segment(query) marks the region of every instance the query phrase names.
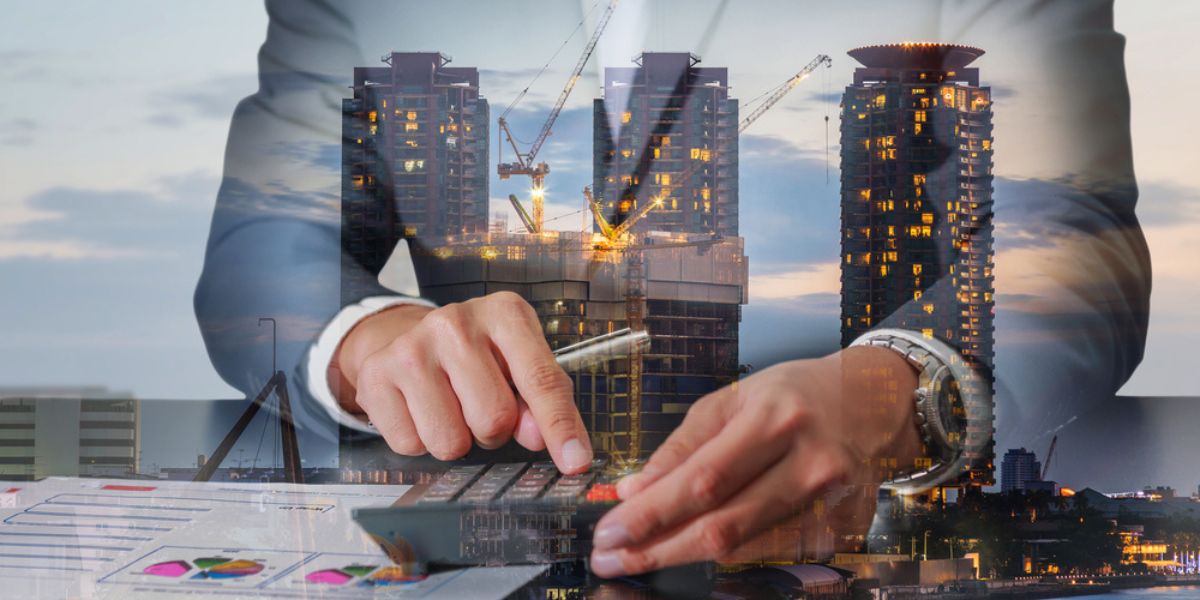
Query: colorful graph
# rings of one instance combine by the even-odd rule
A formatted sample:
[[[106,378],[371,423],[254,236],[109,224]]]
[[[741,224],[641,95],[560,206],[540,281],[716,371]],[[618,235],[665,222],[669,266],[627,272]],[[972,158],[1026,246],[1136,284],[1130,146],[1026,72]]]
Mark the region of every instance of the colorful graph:
[[[331,585],[343,585],[355,578],[365,576],[375,569],[378,565],[363,565],[354,564],[336,569],[325,569],[309,573],[305,577],[306,582]]]
[[[426,575],[411,575],[404,568],[391,566],[392,567],[384,567],[380,569],[361,581],[359,585],[366,586],[384,586],[407,585],[416,583],[426,579]]]
[[[204,557],[191,560],[191,564],[183,560],[166,561],[153,564],[141,570],[145,574],[161,577],[174,578],[180,577],[190,572],[194,568],[199,570],[190,579],[234,579],[257,574],[263,571],[265,567],[260,561],[241,559],[232,559],[224,557]]]

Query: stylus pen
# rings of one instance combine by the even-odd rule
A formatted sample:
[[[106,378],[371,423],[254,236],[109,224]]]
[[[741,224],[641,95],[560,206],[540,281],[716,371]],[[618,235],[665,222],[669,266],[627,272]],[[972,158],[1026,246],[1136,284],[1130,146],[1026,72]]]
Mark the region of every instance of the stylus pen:
[[[629,328],[625,328],[563,347],[553,352],[557,363],[566,371],[573,372],[614,359],[628,356],[638,349],[642,350],[649,349],[650,337],[647,331],[634,331]]]

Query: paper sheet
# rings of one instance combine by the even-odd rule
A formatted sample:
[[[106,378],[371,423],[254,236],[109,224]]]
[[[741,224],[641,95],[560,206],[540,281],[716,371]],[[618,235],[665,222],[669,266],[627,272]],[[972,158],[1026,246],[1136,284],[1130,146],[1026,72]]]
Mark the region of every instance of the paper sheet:
[[[0,483],[0,594],[5,598],[165,598],[207,596],[238,598],[326,598],[351,600],[361,598],[502,598],[545,570],[542,566],[475,568],[434,574],[426,578],[410,578],[391,566],[383,554],[349,517],[351,508],[392,503],[407,486],[375,486],[205,483],[52,478],[37,482]]]

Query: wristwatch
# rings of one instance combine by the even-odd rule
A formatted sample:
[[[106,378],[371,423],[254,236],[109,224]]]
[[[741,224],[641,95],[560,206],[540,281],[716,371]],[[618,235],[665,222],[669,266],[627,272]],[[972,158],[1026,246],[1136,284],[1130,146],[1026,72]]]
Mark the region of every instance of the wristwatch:
[[[963,474],[971,455],[978,455],[987,439],[981,440],[971,432],[991,432],[991,400],[979,375],[963,359],[959,353],[941,340],[903,329],[877,329],[861,336],[850,345],[887,347],[901,355],[919,371],[918,385],[913,397],[915,408],[914,416],[929,463],[924,467],[882,484],[884,488],[906,494],[919,493]]]

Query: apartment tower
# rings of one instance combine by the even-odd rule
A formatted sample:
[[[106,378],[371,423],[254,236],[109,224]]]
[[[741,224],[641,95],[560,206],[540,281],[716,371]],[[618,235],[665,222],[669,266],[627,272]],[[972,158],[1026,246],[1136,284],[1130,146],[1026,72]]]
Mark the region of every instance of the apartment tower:
[[[863,47],[848,53],[863,66],[855,69],[853,83],[844,89],[841,117],[841,335],[843,347],[868,330],[883,325],[914,330],[945,341],[958,348],[967,362],[989,374],[978,383],[991,398],[993,351],[992,116],[991,90],[979,84],[979,70],[967,66],[984,53],[980,49],[952,44],[910,43]],[[991,485],[994,455],[990,420],[987,425],[967,432],[983,450],[972,453],[969,467],[958,482],[964,485]]]

